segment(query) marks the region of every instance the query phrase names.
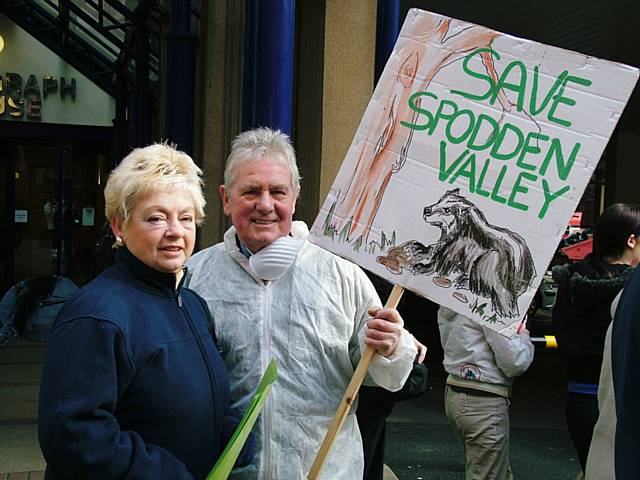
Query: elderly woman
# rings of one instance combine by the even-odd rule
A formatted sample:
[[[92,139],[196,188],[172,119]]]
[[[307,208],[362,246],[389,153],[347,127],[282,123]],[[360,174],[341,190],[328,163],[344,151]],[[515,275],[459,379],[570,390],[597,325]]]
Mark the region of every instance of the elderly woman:
[[[189,156],[165,144],[157,144],[132,151],[111,174],[105,188],[106,214],[116,237],[116,264],[105,271],[68,301],[56,320],[47,351],[42,376],[39,407],[39,441],[47,463],[46,479],[118,479],[131,478],[202,479],[207,475],[233,432],[238,420],[229,410],[227,374],[208,329],[209,315],[206,305],[198,295],[182,286],[186,271],[184,264],[193,251],[197,225],[203,218],[204,199],[202,193],[201,172]],[[238,464],[249,462],[252,453],[246,445]]]

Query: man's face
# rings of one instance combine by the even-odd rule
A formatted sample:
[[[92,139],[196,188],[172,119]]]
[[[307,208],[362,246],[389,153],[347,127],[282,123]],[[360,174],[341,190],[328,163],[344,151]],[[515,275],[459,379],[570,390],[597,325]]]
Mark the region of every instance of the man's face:
[[[282,236],[288,235],[291,229],[292,218],[299,189],[294,189],[291,184],[291,174],[289,168],[285,165],[266,158],[261,159],[238,165],[233,172],[231,189],[227,190],[224,185],[219,186],[225,214],[230,216],[240,241],[255,254],[260,250]]]

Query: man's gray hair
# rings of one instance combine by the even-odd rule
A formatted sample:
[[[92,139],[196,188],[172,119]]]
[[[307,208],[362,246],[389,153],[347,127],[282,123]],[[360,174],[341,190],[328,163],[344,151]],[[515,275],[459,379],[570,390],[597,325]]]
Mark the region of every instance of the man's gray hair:
[[[291,175],[291,183],[294,190],[299,188],[301,178],[298,170],[295,153],[288,135],[280,131],[264,127],[260,127],[240,133],[233,141],[231,145],[231,152],[227,159],[225,168],[224,177],[225,189],[230,190],[233,183],[233,174],[237,167],[245,163],[263,160],[267,158],[271,161],[285,165],[289,168]]]

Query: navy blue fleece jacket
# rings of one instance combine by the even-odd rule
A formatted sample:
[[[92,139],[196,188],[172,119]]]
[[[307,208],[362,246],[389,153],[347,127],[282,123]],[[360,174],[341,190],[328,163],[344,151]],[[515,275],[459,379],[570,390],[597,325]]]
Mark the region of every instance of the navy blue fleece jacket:
[[[68,301],[56,320],[46,353],[40,392],[38,428],[40,444],[47,463],[46,479],[201,479],[205,477],[222,451],[239,419],[229,411],[228,377],[208,328],[209,313],[203,300],[190,290],[175,286],[175,275],[162,273],[148,267],[124,248],[116,254],[116,265],[105,271]],[[237,463],[247,463],[253,454],[250,443]]]
[[[640,268],[636,267],[623,291],[614,317],[612,333],[612,370],[617,420],[615,439],[615,474],[617,480],[637,480],[640,470],[640,457],[638,453],[640,442],[640,409],[637,404],[640,397]]]

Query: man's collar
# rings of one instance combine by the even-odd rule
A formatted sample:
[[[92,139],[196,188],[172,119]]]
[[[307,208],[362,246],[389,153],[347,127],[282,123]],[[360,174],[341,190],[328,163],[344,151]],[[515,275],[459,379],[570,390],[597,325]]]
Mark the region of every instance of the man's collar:
[[[240,252],[248,259],[253,255],[253,254],[240,240],[237,234],[235,236],[236,241],[236,245],[237,245]]]

